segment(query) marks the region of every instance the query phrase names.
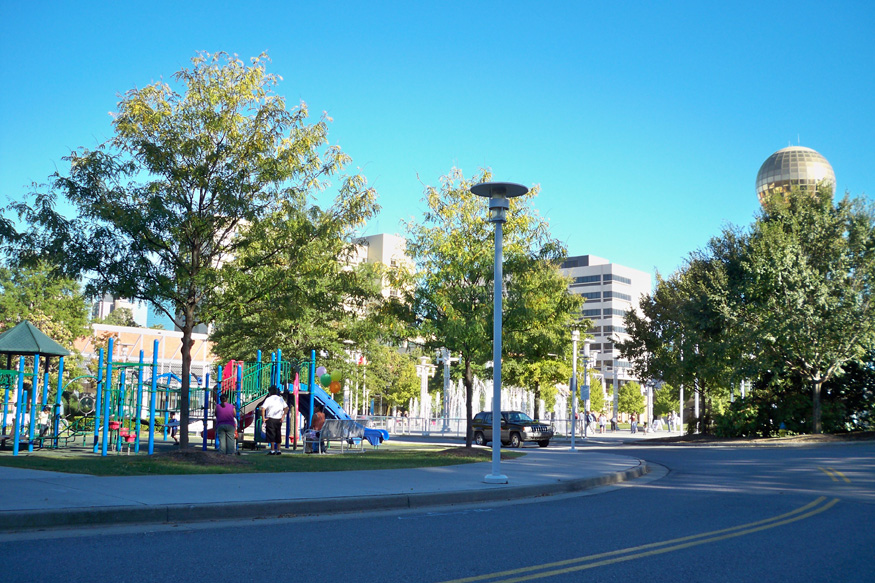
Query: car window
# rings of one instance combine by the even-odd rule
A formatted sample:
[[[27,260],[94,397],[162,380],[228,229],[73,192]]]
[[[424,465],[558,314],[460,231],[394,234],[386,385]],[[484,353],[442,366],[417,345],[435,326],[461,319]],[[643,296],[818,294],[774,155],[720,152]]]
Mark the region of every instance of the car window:
[[[518,412],[510,412],[508,415],[510,423],[521,423],[530,422],[533,420],[529,416],[524,413]]]

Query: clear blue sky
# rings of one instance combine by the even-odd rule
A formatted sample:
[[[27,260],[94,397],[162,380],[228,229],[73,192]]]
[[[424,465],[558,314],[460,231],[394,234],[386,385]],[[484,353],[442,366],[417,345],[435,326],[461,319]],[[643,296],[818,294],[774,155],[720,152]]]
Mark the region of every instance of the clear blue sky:
[[[710,2],[263,2],[57,2],[0,0],[0,193],[6,200],[23,198],[31,181],[43,181],[56,169],[67,171],[61,158],[78,146],[92,147],[111,136],[110,115],[123,91],[173,76],[198,50],[235,52],[245,60],[266,50],[272,59],[271,71],[284,77],[278,89],[292,105],[304,99],[316,117],[324,110],[332,117],[329,140],[343,148],[378,191],[382,212],[364,234],[404,233],[400,220],[422,217],[422,190],[457,165],[469,177],[482,167],[492,168],[496,180],[542,185],[536,206],[573,255],[590,253],[648,272],[670,273],[726,224],[749,225],[758,209],[754,183],[759,166],[773,151],[796,143],[816,149],[832,163],[840,191],[872,197],[875,187],[875,5],[872,1]]]

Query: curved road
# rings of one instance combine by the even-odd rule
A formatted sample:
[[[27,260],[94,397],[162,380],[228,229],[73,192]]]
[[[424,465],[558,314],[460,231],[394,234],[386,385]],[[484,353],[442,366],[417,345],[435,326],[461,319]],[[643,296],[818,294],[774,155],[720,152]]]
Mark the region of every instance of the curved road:
[[[641,458],[659,467],[651,476],[616,487],[523,502],[319,518],[284,519],[170,526],[127,527],[0,535],[2,581],[122,581],[126,583],[162,581],[222,581],[270,583],[274,581],[385,582],[552,582],[636,581],[665,583],[762,581],[773,582],[875,582],[875,528],[875,443],[773,447],[609,446],[590,439],[580,451],[581,456],[594,449]]]

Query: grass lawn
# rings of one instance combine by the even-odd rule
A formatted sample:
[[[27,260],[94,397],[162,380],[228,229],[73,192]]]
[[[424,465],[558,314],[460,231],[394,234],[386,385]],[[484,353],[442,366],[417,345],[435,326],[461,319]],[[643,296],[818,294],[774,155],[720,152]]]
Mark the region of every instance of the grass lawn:
[[[469,450],[463,447],[448,448],[426,444],[386,444],[375,450],[366,448],[364,452],[339,453],[338,447],[326,454],[303,454],[300,449],[296,453],[286,449],[282,456],[268,456],[266,450],[244,451],[240,456],[225,456],[213,450],[202,451],[200,447],[181,450],[177,447],[158,452],[154,455],[117,453],[111,452],[105,457],[99,456],[84,448],[19,452],[19,456],[12,456],[9,451],[0,453],[0,466],[106,476],[283,472],[311,472],[396,469],[442,466],[487,461],[491,460],[491,449],[474,447]],[[520,452],[502,452],[502,459],[510,459],[524,454]]]

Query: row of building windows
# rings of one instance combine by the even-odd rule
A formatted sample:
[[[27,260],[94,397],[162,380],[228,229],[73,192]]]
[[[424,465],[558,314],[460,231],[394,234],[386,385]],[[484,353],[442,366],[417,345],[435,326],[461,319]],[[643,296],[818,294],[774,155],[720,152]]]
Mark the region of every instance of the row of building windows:
[[[606,291],[602,293],[604,299],[612,298],[619,299],[631,302],[631,295],[615,291]]]
[[[631,285],[632,283],[631,279],[626,277],[615,274],[606,274],[602,275],[591,275],[574,277],[571,284],[572,286],[577,285],[593,285],[605,282],[616,282]]]
[[[626,312],[625,310],[610,308],[600,309],[597,308],[593,309],[583,309],[581,312],[584,317],[596,317],[625,316]],[[611,328],[609,325],[604,328]],[[621,331],[625,332],[625,328]],[[618,331],[617,329],[612,331]]]

